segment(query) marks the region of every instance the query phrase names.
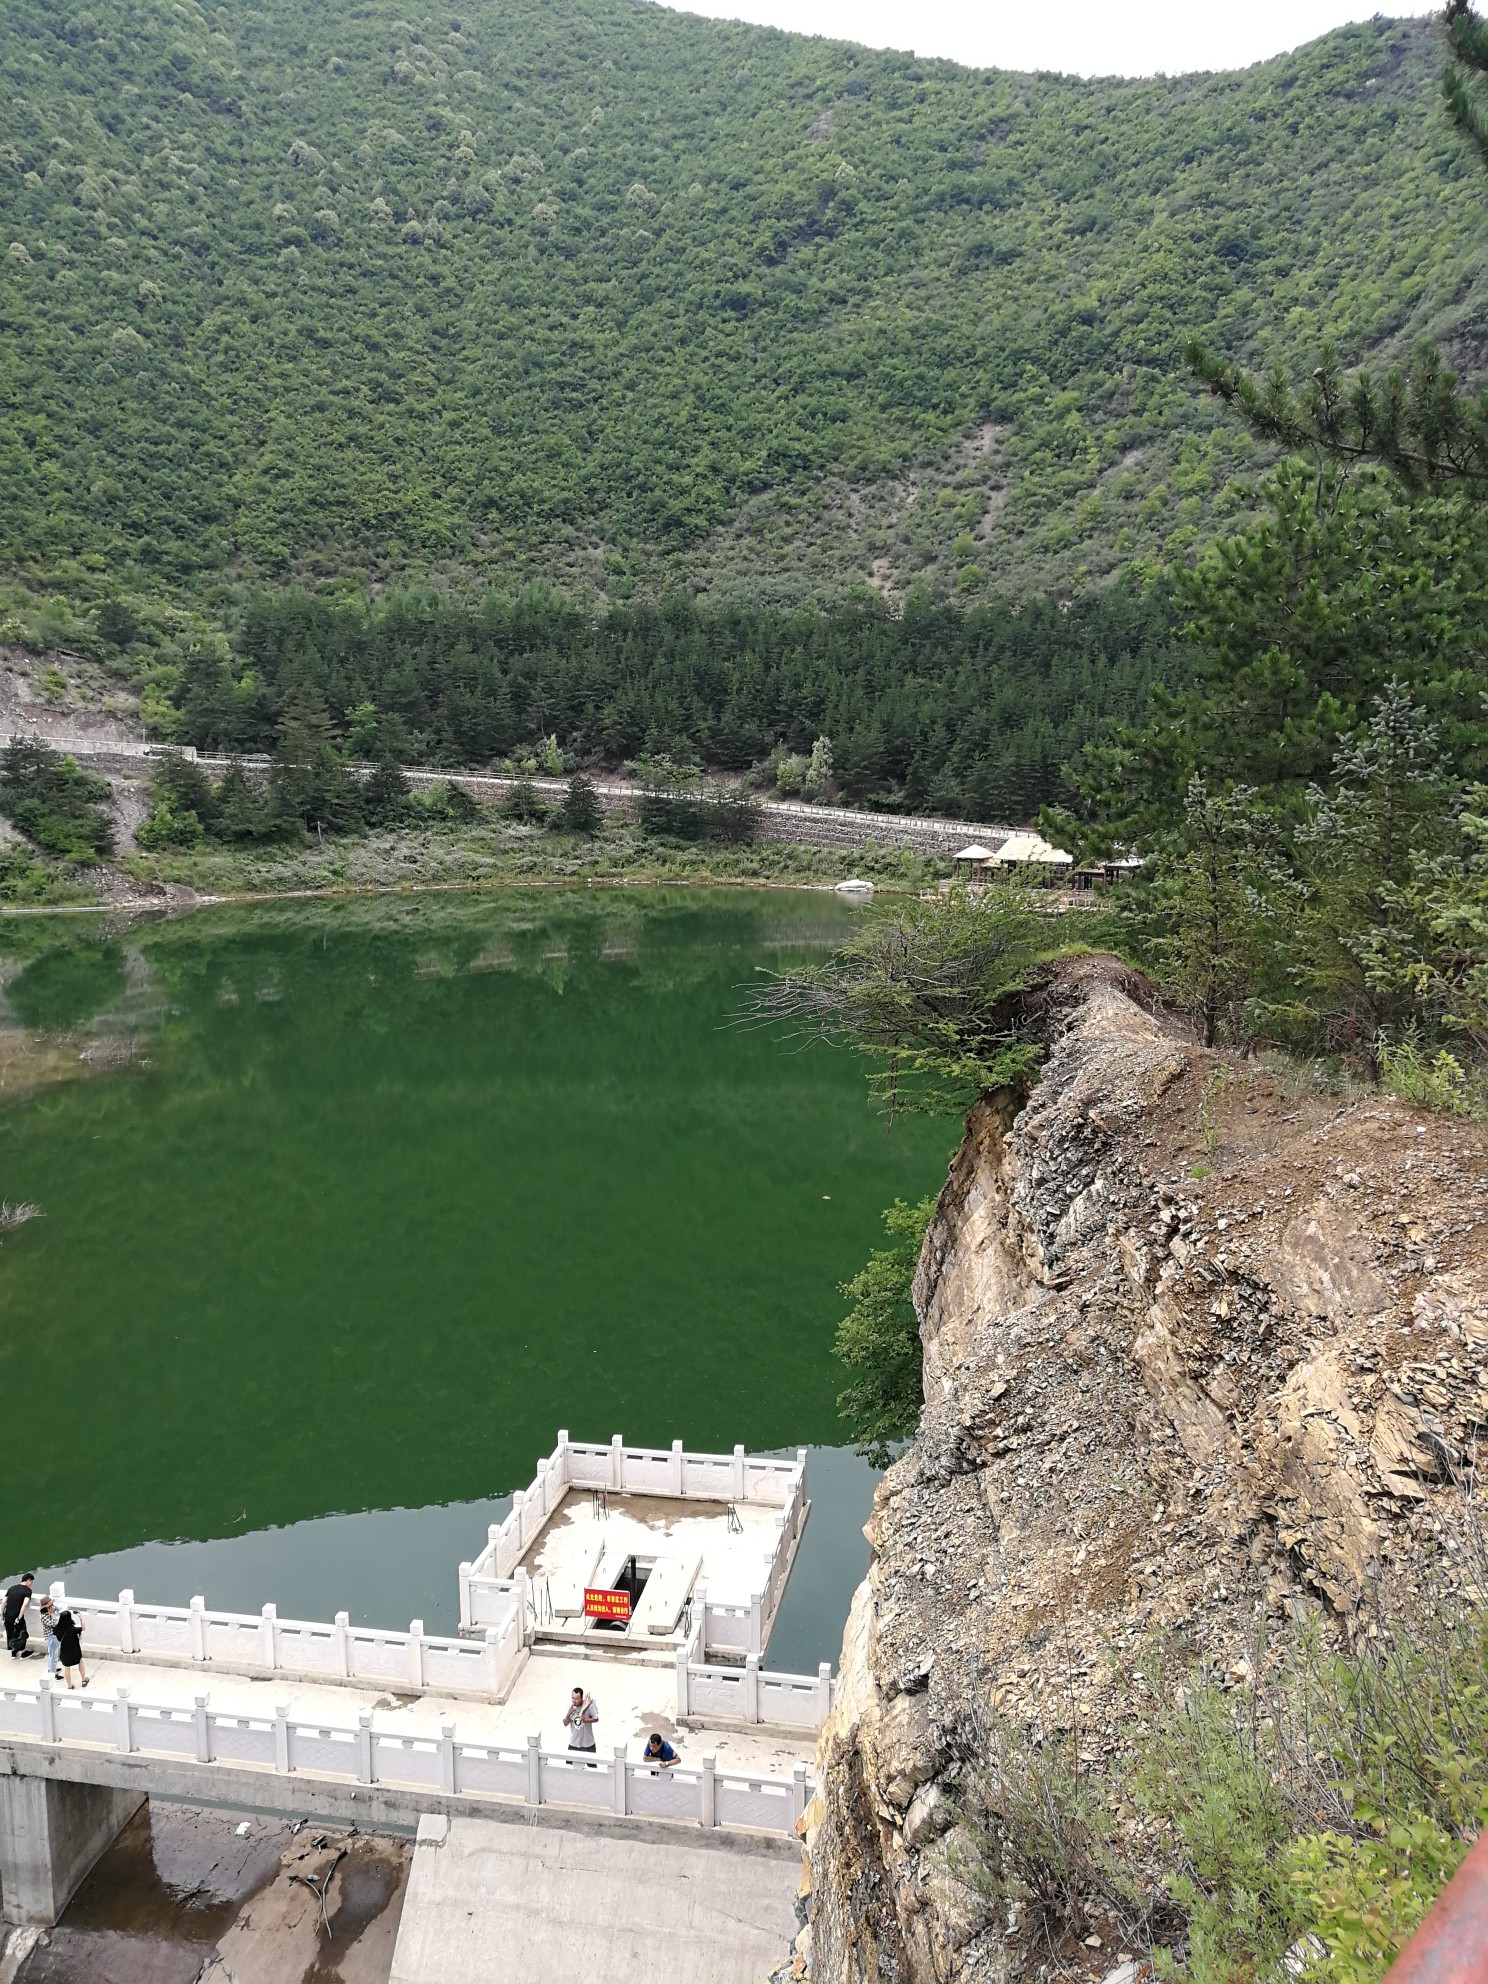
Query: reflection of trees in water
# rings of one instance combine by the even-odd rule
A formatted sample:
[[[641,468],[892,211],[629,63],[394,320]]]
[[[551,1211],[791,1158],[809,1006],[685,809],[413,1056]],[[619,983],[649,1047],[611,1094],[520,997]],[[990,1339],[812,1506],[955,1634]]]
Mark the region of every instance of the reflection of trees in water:
[[[123,1003],[128,993],[128,974],[124,953],[119,945],[91,943],[62,944],[30,960],[8,986],[9,1007],[17,1020],[27,1028],[63,1033],[81,1028],[109,1008]]]
[[[241,1004],[277,1004],[333,984],[347,1024],[383,1027],[395,1020],[400,999],[391,988],[431,995],[486,976],[532,981],[560,994],[593,973],[649,991],[687,991],[726,977],[736,983],[759,955],[831,950],[842,940],[851,912],[825,913],[819,899],[767,897],[758,891],[528,891],[518,898],[456,895],[261,905],[110,929],[79,931],[58,918],[45,933],[0,931],[0,1019],[51,1032],[85,1027],[96,1036],[135,1036],[212,1009],[224,1017]],[[101,1052],[94,1065],[118,1065],[119,1056]]]
[[[139,942],[129,942],[113,919],[103,925],[91,917],[81,929],[72,919],[38,919],[46,928],[5,934],[6,946],[0,953],[0,1026],[18,1026],[40,1034],[67,1036],[84,1030],[96,1034],[131,1034],[158,1026],[165,1015],[167,1002],[154,965]]]
[[[840,948],[851,928],[842,912],[832,916],[804,916],[764,928],[760,932],[758,948],[766,952],[818,950],[831,952]]]
[[[28,956],[0,955],[0,1028],[9,1027],[19,1024],[10,1003],[8,992],[9,985],[24,972],[30,960]]]

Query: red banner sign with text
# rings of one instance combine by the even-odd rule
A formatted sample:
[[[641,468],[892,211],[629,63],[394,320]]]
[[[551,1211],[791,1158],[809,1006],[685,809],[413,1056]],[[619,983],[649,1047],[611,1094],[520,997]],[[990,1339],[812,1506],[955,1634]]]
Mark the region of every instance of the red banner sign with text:
[[[586,1587],[584,1593],[584,1615],[589,1618],[609,1620],[628,1621],[631,1615],[631,1599],[628,1591]]]

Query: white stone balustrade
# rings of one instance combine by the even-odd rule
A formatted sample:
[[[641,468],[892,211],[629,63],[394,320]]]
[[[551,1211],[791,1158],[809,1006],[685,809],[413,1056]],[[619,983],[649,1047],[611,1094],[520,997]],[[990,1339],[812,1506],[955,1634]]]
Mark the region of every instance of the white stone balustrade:
[[[835,1697],[835,1685],[828,1662],[820,1664],[816,1677],[762,1670],[755,1655],[748,1655],[742,1668],[712,1665],[688,1659],[679,1651],[677,1666],[677,1720],[746,1725],[762,1724],[782,1729],[819,1730],[830,1713]]]
[[[514,1494],[512,1508],[503,1524],[490,1526],[486,1547],[475,1560],[459,1566],[461,1631],[477,1630],[510,1603],[524,1603],[519,1564],[569,1489],[761,1505],[781,1510],[775,1547],[763,1590],[730,1600],[709,1599],[705,1620],[705,1651],[740,1656],[763,1654],[766,1623],[773,1618],[807,1514],[805,1449],[792,1458],[748,1455],[741,1445],[729,1455],[688,1453],[679,1440],[666,1450],[628,1447],[618,1433],[607,1445],[575,1442],[561,1429],[554,1452],[540,1463],[532,1485]]]
[[[352,1625],[343,1611],[330,1623],[280,1619],[271,1603],[258,1616],[212,1611],[196,1596],[186,1608],[140,1603],[128,1589],[115,1601],[77,1597],[54,1583],[50,1593],[60,1608],[71,1605],[85,1617],[90,1651],[163,1664],[203,1665],[251,1675],[276,1673],[295,1678],[360,1686],[376,1682],[404,1692],[505,1699],[525,1657],[521,1614],[515,1589],[507,1605],[495,1607],[480,1639],[428,1635],[418,1620],[405,1632]]]
[[[757,1655],[747,1655],[743,1667],[710,1666],[702,1657],[702,1608],[698,1609],[690,1637],[676,1652],[676,1717],[679,1723],[689,1720],[768,1725],[782,1729],[819,1730],[831,1711],[836,1689],[829,1663],[820,1664],[816,1677],[760,1670]]]
[[[85,1615],[89,1650],[103,1656],[235,1673],[505,1702],[527,1658],[532,1636],[529,1578],[519,1562],[570,1489],[764,1505],[779,1511],[764,1589],[745,1597],[721,1597],[700,1583],[694,1594],[691,1632],[677,1654],[677,1716],[799,1729],[819,1728],[831,1707],[833,1683],[825,1666],[815,1678],[761,1670],[762,1651],[807,1514],[804,1450],[792,1460],[766,1456],[691,1454],[677,1441],[668,1450],[627,1447],[618,1434],[608,1445],[574,1443],[561,1431],[554,1452],[539,1464],[532,1485],[517,1494],[505,1523],[491,1527],[481,1557],[459,1566],[461,1636],[429,1635],[416,1619],[406,1632],[352,1625],[344,1611],[328,1622],[281,1619],[272,1603],[253,1615],[211,1610],[200,1595],[184,1607],[142,1603],[127,1589],[115,1600],[78,1598],[54,1583],[51,1596]],[[199,1707],[188,1745],[202,1762],[218,1754]],[[342,1750],[360,1740],[353,1730],[324,1738]],[[228,1745],[248,1743],[248,1724],[237,1718]],[[739,1664],[709,1665],[710,1653]]]
[[[275,1776],[298,1775],[403,1788],[472,1803],[491,1800],[596,1810],[615,1816],[664,1819],[703,1826],[787,1834],[804,1811],[810,1790],[805,1762],[797,1763],[791,1779],[720,1772],[711,1753],[697,1767],[679,1766],[664,1771],[627,1758],[622,1745],[608,1758],[545,1750],[536,1734],[522,1747],[460,1741],[454,1722],[441,1721],[438,1737],[396,1735],[376,1728],[371,1710],[361,1712],[355,1727],[300,1721],[281,1703],[269,1717],[219,1713],[203,1693],[190,1709],[134,1701],[122,1686],[111,1698],[79,1691],[57,1691],[44,1676],[36,1690],[0,1687],[0,1737],[53,1746],[77,1746],[142,1758],[157,1757],[197,1764],[246,1766]],[[210,1778],[203,1777],[202,1795],[211,1797]]]

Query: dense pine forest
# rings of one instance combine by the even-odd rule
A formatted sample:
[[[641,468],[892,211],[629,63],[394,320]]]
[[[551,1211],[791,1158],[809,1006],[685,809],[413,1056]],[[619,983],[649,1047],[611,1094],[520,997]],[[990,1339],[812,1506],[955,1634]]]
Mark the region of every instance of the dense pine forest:
[[[355,756],[462,766],[522,754],[531,740],[553,736],[567,757],[618,763],[646,758],[743,770],[779,748],[803,756],[821,735],[830,739],[834,782],[848,798],[995,819],[1026,818],[1060,794],[1060,765],[1114,713],[1139,713],[1156,670],[1174,667],[1168,608],[1160,595],[1116,585],[1062,612],[1055,604],[959,610],[916,596],[898,617],[876,604],[819,609],[709,611],[679,597],[660,609],[619,606],[597,621],[548,592],[463,609],[432,593],[394,597],[375,610],[335,606],[304,593],[258,597],[245,612],[235,669],[221,649],[195,652],[178,688],[184,734],[214,750],[270,751],[285,711],[307,700],[325,703]]]

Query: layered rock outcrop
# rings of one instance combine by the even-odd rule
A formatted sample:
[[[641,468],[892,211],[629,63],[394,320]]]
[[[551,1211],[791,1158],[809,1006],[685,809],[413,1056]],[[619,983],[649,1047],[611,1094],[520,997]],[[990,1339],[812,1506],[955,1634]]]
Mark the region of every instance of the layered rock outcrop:
[[[1450,1550],[1451,1513],[1480,1426],[1488,1424],[1488,1146],[1482,1129],[1374,1097],[1347,1106],[1267,1070],[1205,1052],[1158,1012],[1143,981],[1110,959],[1065,966],[1040,996],[1047,1061],[1029,1102],[984,1101],[974,1109],[927,1235],[913,1291],[923,1335],[926,1403],[918,1439],[881,1483],[869,1529],[874,1558],[846,1629],[838,1703],[818,1753],[821,1789],[807,1832],[813,1978],[820,1984],[914,1984],[1015,1975],[1025,1953],[955,1875],[951,1780],[969,1705],[981,1701],[1014,1726],[1075,1731],[1086,1768],[1115,1772],[1142,1722],[1129,1677],[1134,1653],[1157,1636],[1241,1677],[1260,1623],[1276,1639],[1314,1615],[1344,1636],[1368,1631],[1377,1609],[1399,1603],[1433,1554]],[[1090,1951],[1093,1978],[1110,1968],[1111,1952]]]

